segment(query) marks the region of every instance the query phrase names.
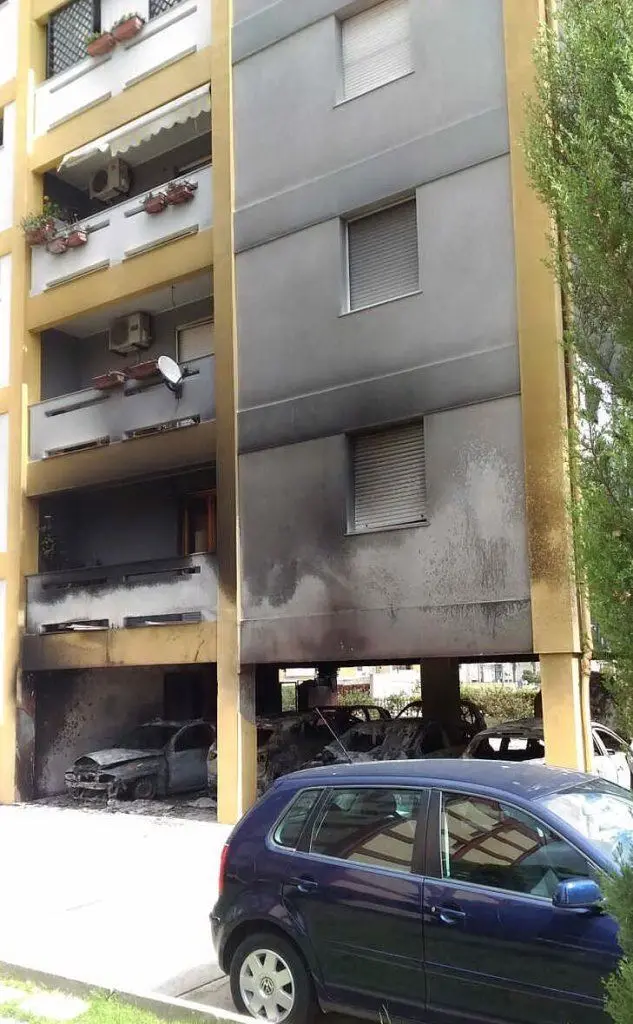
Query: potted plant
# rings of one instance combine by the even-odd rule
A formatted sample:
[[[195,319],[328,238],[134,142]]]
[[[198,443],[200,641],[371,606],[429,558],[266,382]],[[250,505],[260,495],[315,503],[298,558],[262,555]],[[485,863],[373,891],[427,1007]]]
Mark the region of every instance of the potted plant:
[[[166,195],[162,192],[153,193],[149,192],[145,197],[143,201],[143,208],[146,213],[153,215],[161,213],[166,208],[167,202]]]
[[[182,180],[169,182],[166,188],[166,193],[167,203],[171,205],[178,205],[190,202],[194,197],[194,193],[197,185],[187,180],[183,179]]]
[[[86,37],[86,49],[88,54],[93,57],[104,55],[111,51],[116,46],[116,41],[113,35],[109,32],[93,32]]]
[[[44,195],[41,213],[31,213],[21,219],[21,227],[29,245],[34,246],[42,245],[55,236],[58,223],[61,219],[61,207]]]
[[[111,32],[117,42],[123,42],[132,38],[138,34],[145,23],[145,19],[139,13],[128,13],[121,16],[111,27]]]
[[[74,225],[66,231],[67,247],[70,248],[77,248],[86,244],[88,239],[88,233],[86,229],[78,225]]]

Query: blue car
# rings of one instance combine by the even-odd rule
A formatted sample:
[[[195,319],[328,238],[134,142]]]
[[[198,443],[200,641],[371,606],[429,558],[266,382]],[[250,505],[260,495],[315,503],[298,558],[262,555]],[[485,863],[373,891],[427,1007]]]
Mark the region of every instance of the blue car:
[[[605,1024],[604,978],[615,969],[620,954],[616,922],[603,909],[599,884],[601,873],[615,870],[633,838],[633,799],[629,791],[596,777],[532,764],[438,759],[358,764],[307,770],[280,779],[234,829],[222,856],[219,898],[210,918],[220,965],[230,976],[232,996],[240,1012],[275,1023],[306,1024],[315,1008],[377,1019],[472,1024]]]

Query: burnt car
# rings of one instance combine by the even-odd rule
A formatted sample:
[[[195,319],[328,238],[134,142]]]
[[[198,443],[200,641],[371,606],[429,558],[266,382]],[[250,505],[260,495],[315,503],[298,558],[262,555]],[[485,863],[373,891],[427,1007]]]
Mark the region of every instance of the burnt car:
[[[453,723],[443,724],[421,715],[422,701],[413,701],[394,719],[354,724],[350,729],[328,744],[310,766],[344,763],[348,761],[393,760],[424,758],[432,756],[459,757],[478,730],[478,724],[485,721],[481,711],[469,701],[461,700],[460,705],[460,717]]]
[[[215,742],[215,727],[210,723],[200,719],[182,722],[156,720],[139,726],[113,747],[80,756],[65,774],[66,789],[77,797],[92,795],[150,800],[168,794],[207,788],[207,760],[209,749]]]
[[[360,704],[351,706],[326,706],[314,708],[304,712],[289,712],[257,718],[257,753],[258,793],[263,793],[278,777],[300,769],[312,762],[335,737],[345,733],[355,725],[384,725],[389,719],[388,711],[373,705]],[[208,769],[208,783],[210,792],[215,793],[217,789],[217,748],[214,744],[209,750]]]

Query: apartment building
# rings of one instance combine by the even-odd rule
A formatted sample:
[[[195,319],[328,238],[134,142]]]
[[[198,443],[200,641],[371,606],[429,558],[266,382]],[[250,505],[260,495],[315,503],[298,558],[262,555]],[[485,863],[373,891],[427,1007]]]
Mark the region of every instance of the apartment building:
[[[569,413],[557,291],[543,264],[547,223],[525,180],[520,149],[523,96],[531,81],[530,52],[539,17],[539,0],[276,0],[140,0],[131,25],[120,0],[2,0],[0,34],[9,57],[0,64],[0,494],[0,612],[3,647],[0,799],[55,792],[71,757],[115,740],[127,726],[155,715],[210,718],[218,724],[220,819],[233,821],[254,795],[256,757],[255,708],[277,706],[279,666],[304,664],[336,665],[420,662],[428,706],[457,700],[460,659],[541,661],[548,756],[556,763],[589,766],[586,702],[581,697],[581,606],[572,580],[564,435]]]

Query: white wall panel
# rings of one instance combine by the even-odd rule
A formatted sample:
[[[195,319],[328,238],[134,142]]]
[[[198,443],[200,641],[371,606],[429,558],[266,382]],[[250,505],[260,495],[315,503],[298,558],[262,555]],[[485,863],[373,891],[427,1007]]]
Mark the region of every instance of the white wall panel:
[[[0,147],[0,231],[11,227],[13,219],[13,186],[14,164],[15,134],[15,103],[11,103],[5,107],[2,114],[3,120],[3,143]],[[0,66],[4,60],[3,51],[0,50]],[[2,10],[2,4],[0,4],[0,13]]]
[[[11,278],[12,270],[11,255],[0,256],[0,388],[8,387],[9,381],[11,314]]]
[[[8,469],[9,463],[9,414],[2,414],[0,418],[0,552],[7,552],[8,503],[9,475]]]

